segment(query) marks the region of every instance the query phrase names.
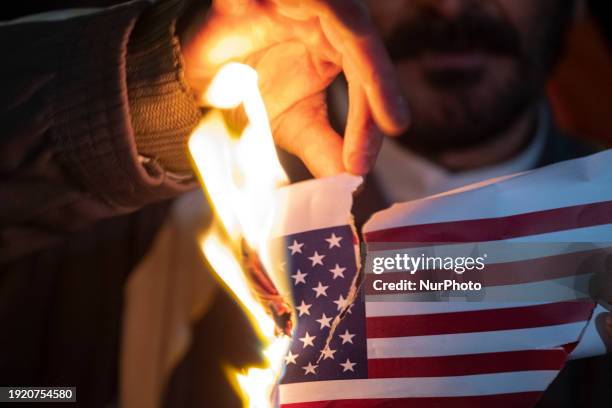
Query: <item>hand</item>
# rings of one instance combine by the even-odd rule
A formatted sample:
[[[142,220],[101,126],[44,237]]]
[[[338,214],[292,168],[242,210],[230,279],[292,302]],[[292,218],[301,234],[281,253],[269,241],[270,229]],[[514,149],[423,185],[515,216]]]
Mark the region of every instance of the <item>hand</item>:
[[[407,107],[396,83],[394,69],[363,4],[357,0],[216,0],[204,23],[196,25],[182,37],[186,81],[197,91],[203,91],[220,66],[229,61],[246,62],[258,71],[260,88],[268,110],[276,144],[301,158],[314,176],[324,176],[346,171],[358,174],[365,174],[373,164],[382,142],[382,133],[397,134],[407,127],[409,119]],[[325,90],[341,70],[345,73],[349,89],[349,111],[344,140],[332,129],[328,121]]]

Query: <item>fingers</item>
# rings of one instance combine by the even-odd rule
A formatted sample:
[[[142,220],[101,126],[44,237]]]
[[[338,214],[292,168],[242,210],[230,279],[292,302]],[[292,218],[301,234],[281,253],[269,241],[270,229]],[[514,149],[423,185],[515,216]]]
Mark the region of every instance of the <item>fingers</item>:
[[[374,120],[385,133],[392,134],[398,134],[405,130],[409,123],[409,115],[408,108],[397,81],[394,67],[364,5],[359,0],[329,0],[316,2],[321,10],[321,26],[332,43],[338,47],[343,56],[344,61],[353,65],[355,73],[362,85],[368,100]]]
[[[383,136],[374,122],[370,113],[367,98],[365,92],[362,87],[349,78],[349,109],[343,147],[343,161],[347,171],[359,175],[363,175],[370,171],[374,164],[382,143]]]
[[[274,134],[277,145],[300,158],[315,177],[325,177],[340,173],[345,170],[342,164],[342,139],[331,127],[327,119],[323,93],[302,101],[280,116],[274,123]]]

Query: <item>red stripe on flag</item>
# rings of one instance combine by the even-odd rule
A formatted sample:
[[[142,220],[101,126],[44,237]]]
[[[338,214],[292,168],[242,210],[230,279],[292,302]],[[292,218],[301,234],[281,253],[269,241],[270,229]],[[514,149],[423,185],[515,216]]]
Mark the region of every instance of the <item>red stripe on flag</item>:
[[[457,397],[406,398],[362,399],[309,402],[302,403],[282,404],[281,407],[286,408],[476,408],[480,407],[511,408],[531,407],[535,404],[542,394],[541,392],[525,392],[521,393]]]
[[[463,355],[428,357],[396,358],[372,359],[368,360],[368,378],[374,378],[440,377],[470,375],[505,372],[544,370],[559,370],[563,367],[567,354],[563,348],[543,350],[531,350]]]
[[[477,242],[499,240],[558,231],[612,223],[612,201],[601,202],[526,213],[503,217],[455,221],[405,226],[369,232],[365,234],[365,242]]]
[[[562,302],[531,306],[498,309],[418,315],[386,316],[370,317],[366,318],[367,338],[382,338],[449,334],[532,328],[570,323],[589,320],[595,303],[588,301],[576,301],[574,302]]]

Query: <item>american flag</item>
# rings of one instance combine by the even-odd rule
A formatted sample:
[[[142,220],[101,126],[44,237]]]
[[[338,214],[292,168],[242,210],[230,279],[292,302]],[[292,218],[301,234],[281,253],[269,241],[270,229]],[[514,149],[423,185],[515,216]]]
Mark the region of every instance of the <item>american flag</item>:
[[[291,235],[287,237],[288,258],[291,271],[290,277],[293,287],[293,298],[298,321],[293,343],[285,359],[286,366],[282,384],[292,384],[307,381],[328,381],[342,379],[352,379],[367,378],[367,354],[365,336],[365,305],[363,301],[354,302],[334,331],[333,337],[327,341],[335,319],[347,304],[351,285],[357,273],[353,233],[349,226],[340,226]]]
[[[332,323],[345,303],[355,274],[357,245],[351,227],[344,225],[296,233],[285,237],[298,322],[293,343],[285,359],[286,367],[279,391],[281,408],[446,407],[529,407],[534,405],[561,369],[590,323],[595,305],[590,301],[577,301],[560,293],[558,301],[533,301],[500,303],[466,302],[400,302],[359,295],[338,325],[327,344]],[[389,242],[436,243],[494,242],[519,240],[543,242],[600,242],[608,252],[612,238],[612,190],[608,187],[595,199],[589,194],[596,186],[581,182],[582,194],[551,197],[545,190],[535,193],[525,202],[494,205],[491,197],[498,189],[478,189],[440,198],[441,203],[427,203],[429,210],[420,201],[397,206],[369,222],[364,229],[365,240],[371,243]],[[575,258],[570,245],[558,253],[542,255],[516,254],[516,259],[497,267],[501,270],[513,263],[521,268],[531,262],[546,273],[507,279],[493,279],[486,285],[495,290],[539,290],[543,284],[563,287],[563,279],[574,279],[575,268],[558,272],[568,254]],[[529,179],[523,184],[537,189],[537,180]],[[458,202],[463,204],[466,214],[456,210]],[[552,268],[540,268],[548,260]]]

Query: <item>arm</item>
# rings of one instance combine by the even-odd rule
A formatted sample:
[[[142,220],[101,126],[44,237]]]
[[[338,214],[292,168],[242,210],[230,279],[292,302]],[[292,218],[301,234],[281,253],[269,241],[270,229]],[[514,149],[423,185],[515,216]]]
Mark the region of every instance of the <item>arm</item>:
[[[186,153],[181,156],[184,141],[199,119],[199,109],[182,79],[182,63],[176,38],[173,34],[173,21],[177,12],[177,2],[165,2],[152,7],[147,2],[139,1],[66,20],[0,25],[0,48],[5,56],[1,70],[2,92],[0,102],[0,262],[13,259],[45,246],[70,232],[103,218],[133,211],[149,203],[173,197],[195,186],[188,168]],[[171,138],[174,143],[155,143]]]

